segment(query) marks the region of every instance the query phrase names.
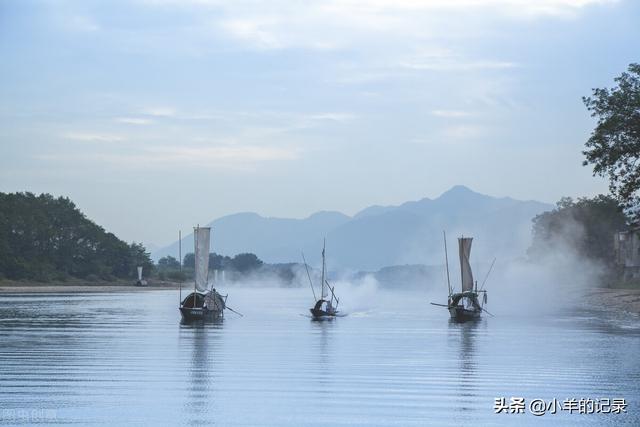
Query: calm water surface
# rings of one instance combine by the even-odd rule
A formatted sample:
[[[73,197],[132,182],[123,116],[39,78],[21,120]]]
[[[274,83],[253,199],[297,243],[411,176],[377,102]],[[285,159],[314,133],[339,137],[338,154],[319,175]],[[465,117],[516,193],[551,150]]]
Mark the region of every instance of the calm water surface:
[[[229,305],[245,315],[242,319],[229,312],[222,323],[188,327],[179,323],[177,291],[158,291],[104,294],[0,295],[0,424],[300,426],[549,425],[640,425],[640,321],[632,318],[577,309],[560,315],[538,317],[498,316],[473,324],[449,324],[446,310],[428,305],[427,298],[417,293],[379,291],[359,307],[348,308],[350,316],[327,322],[314,322],[303,316],[312,302],[308,290],[230,288]],[[535,399],[625,398],[629,405],[627,415],[547,414],[539,418],[529,414],[494,414],[495,397]]]

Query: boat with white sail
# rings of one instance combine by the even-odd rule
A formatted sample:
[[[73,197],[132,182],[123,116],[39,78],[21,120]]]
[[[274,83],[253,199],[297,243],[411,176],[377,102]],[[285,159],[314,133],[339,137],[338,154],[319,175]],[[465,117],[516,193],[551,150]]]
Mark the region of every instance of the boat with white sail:
[[[137,266],[137,280],[135,284],[136,286],[140,286],[143,287],[148,285],[148,283],[147,281],[143,279],[143,274],[142,276],[143,271],[143,267],[141,266]]]
[[[227,295],[223,296],[212,287],[209,289],[208,277],[209,271],[210,227],[194,227],[194,256],[195,260],[194,281],[194,291],[182,299],[182,289],[180,289],[180,304],[179,308],[183,321],[206,320],[222,319],[226,305]]]
[[[432,303],[434,305],[442,306],[447,308],[450,314],[452,320],[461,322],[480,319],[482,312],[490,313],[483,308],[487,301],[487,291],[483,289],[478,289],[478,282],[474,281],[473,274],[470,263],[470,255],[473,238],[469,237],[462,237],[458,238],[458,244],[461,275],[461,292],[455,292],[451,286],[448,263],[448,256],[446,246],[446,234],[444,237],[447,283],[449,292],[447,305]],[[482,301],[480,301],[480,295],[482,295]]]

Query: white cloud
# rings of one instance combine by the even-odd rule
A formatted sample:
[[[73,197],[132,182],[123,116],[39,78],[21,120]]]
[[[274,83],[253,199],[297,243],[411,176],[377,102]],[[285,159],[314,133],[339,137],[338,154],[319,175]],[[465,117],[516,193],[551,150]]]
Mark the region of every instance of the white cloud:
[[[153,123],[153,120],[143,118],[129,117],[120,117],[122,118],[117,118],[116,121],[120,123],[136,125],[148,125]]]
[[[347,113],[332,113],[329,112],[325,113],[312,114],[306,117],[312,120],[326,120],[340,122],[344,122],[352,120],[356,118],[355,114]]]
[[[445,118],[457,118],[468,117],[472,115],[473,114],[467,111],[457,110],[432,110],[431,113],[433,116]]]
[[[459,18],[473,16],[474,20],[483,20],[483,15],[508,19],[535,18],[549,16],[572,17],[586,7],[603,4],[614,3],[619,0],[333,0],[318,2],[297,2],[285,0],[274,0],[267,2],[255,0],[236,0],[229,2],[214,0],[145,0],[146,4],[165,7],[170,6],[184,8],[186,4],[204,13],[212,13],[208,24],[219,28],[229,36],[258,49],[278,49],[303,47],[313,49],[332,49],[352,46],[372,37],[395,40],[408,37],[422,39],[455,36],[457,32],[465,30],[464,26],[455,26]]]
[[[297,152],[292,149],[252,145],[235,146],[223,145],[222,146],[202,147],[187,147],[183,146],[159,147],[147,151],[144,156],[147,161],[158,163],[170,163],[177,162],[191,164],[207,165],[242,164],[278,160],[292,160],[297,158]]]
[[[345,122],[353,120],[358,116],[354,113],[341,111],[327,111],[303,113],[292,111],[268,110],[245,111],[229,110],[179,110],[175,108],[161,107],[143,109],[142,114],[155,117],[189,121],[222,121],[230,126],[237,124],[240,130],[255,130],[268,128],[272,130],[282,131],[320,126],[324,122]],[[152,119],[132,117],[122,117],[115,120],[121,123],[144,125],[154,123]]]
[[[278,34],[271,29],[277,25],[276,20],[272,20],[263,18],[255,18],[251,19],[233,19],[225,21],[221,23],[222,28],[234,37],[251,43],[256,45],[256,47],[268,49],[276,49],[286,47],[287,43],[278,36]]]
[[[249,12],[254,12],[261,9],[268,10],[272,13],[289,13],[293,10],[316,9],[330,11],[337,15],[350,15],[355,18],[359,14],[370,12],[408,11],[433,10],[485,9],[500,10],[511,9],[515,12],[522,14],[561,14],[569,10],[578,10],[587,6],[617,2],[619,0],[332,0],[321,2],[305,2],[301,4],[287,0],[274,0],[267,2],[256,0],[237,0],[233,2],[218,0],[140,0],[144,4],[159,6],[167,6],[171,5],[180,6],[190,5],[194,7],[201,7]]]
[[[177,110],[172,107],[160,106],[158,107],[152,107],[142,110],[142,114],[158,117],[175,117],[177,114]]]
[[[202,145],[194,146],[147,146],[141,150],[128,152],[121,152],[117,150],[95,151],[78,151],[63,153],[58,152],[41,154],[36,157],[48,162],[82,164],[103,163],[108,162],[116,168],[133,168],[137,170],[148,169],[166,170],[176,167],[214,167],[219,169],[249,171],[255,169],[260,163],[275,161],[290,161],[298,158],[298,150],[294,148],[252,145],[237,145],[223,144],[216,146],[206,146]]]
[[[77,141],[94,142],[116,142],[126,140],[123,136],[118,135],[101,133],[85,132],[70,132],[62,135],[63,138]]]
[[[405,62],[398,64],[402,67],[415,70],[453,71],[470,71],[486,69],[505,69],[517,67],[516,63],[505,61],[493,61],[489,60],[471,61],[460,58],[456,59],[451,58],[447,60],[439,60],[420,62]]]
[[[475,139],[481,137],[487,133],[487,129],[484,127],[476,125],[457,125],[446,127],[441,133],[443,137],[447,140],[452,140],[456,141],[463,140]]]

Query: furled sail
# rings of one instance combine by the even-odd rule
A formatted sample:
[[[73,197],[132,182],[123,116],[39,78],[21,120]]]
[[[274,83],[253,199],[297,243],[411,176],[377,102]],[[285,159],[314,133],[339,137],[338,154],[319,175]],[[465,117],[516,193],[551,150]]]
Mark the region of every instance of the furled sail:
[[[142,271],[143,267],[141,266],[139,266],[137,267],[138,281],[142,281]]]
[[[208,287],[208,273],[209,261],[210,239],[210,227],[199,227],[194,229],[195,245],[195,285],[197,290],[201,292],[207,291]]]
[[[471,268],[469,260],[472,243],[473,238],[458,238],[459,248],[459,254],[461,270],[462,286],[462,292],[471,291],[473,290],[473,282],[474,282]]]

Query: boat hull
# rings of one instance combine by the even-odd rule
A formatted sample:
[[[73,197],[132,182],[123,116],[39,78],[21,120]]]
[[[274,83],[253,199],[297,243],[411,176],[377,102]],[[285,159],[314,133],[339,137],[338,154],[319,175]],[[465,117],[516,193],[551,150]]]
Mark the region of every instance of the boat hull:
[[[327,320],[335,318],[337,314],[337,312],[327,312],[323,310],[319,309],[311,308],[310,311],[313,319],[316,320]]]
[[[179,307],[183,322],[187,322],[207,320],[214,320],[222,318],[223,314],[223,310],[218,307],[225,307],[222,305],[218,306],[212,305],[210,306],[205,304],[209,294],[205,294],[196,292],[193,292],[186,297],[181,303]]]
[[[188,322],[210,320],[214,320],[222,318],[222,311],[216,311],[205,308],[180,307],[180,311],[183,321]]]
[[[450,306],[449,309],[450,315],[452,320],[459,322],[472,321],[481,319],[481,310],[470,310],[463,307],[457,306]]]

